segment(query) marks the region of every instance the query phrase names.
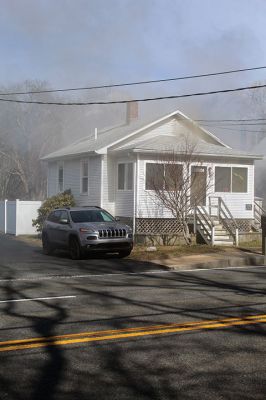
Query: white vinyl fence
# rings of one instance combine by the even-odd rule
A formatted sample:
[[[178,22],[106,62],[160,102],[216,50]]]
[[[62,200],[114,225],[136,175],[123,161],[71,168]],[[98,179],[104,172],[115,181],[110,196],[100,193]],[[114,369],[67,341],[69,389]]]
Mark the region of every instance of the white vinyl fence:
[[[36,229],[32,225],[32,219],[35,219],[37,216],[37,211],[40,207],[42,203],[41,201],[22,201],[18,200],[12,201],[5,200],[0,202],[0,232],[4,233],[17,235],[32,234],[37,234]]]

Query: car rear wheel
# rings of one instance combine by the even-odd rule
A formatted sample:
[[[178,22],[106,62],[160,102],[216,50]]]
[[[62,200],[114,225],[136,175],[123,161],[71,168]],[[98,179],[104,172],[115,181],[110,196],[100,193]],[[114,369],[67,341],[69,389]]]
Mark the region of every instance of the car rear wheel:
[[[42,240],[43,252],[45,255],[52,255],[54,249],[49,240],[47,234],[45,234],[42,236]]]
[[[131,249],[127,250],[125,250],[119,251],[119,258],[123,258],[129,256],[131,252]]]
[[[70,239],[69,246],[69,250],[71,259],[76,260],[78,260],[82,258],[83,253],[80,245],[78,239],[77,239],[73,237]]]

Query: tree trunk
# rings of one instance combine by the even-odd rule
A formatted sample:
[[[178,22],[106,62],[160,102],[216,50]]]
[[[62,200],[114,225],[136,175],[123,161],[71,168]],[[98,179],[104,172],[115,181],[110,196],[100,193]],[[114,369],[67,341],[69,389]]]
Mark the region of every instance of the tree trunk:
[[[181,233],[183,233],[183,237],[185,241],[185,242],[187,245],[191,245],[192,240],[191,237],[191,233],[190,235],[188,224],[186,220],[183,220],[182,223],[183,232]]]

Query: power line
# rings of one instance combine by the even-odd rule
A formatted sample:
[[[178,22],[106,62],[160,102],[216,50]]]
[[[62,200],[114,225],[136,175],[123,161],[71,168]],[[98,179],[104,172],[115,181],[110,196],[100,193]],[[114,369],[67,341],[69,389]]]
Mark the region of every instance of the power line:
[[[236,124],[232,123],[225,123],[221,125],[215,125],[207,123],[203,123],[200,125],[212,127],[215,126],[219,127],[219,126],[223,127],[222,126],[232,127],[237,126],[262,126],[262,127],[266,125],[266,120],[265,123],[235,123]]]
[[[242,122],[259,121],[266,121],[266,118],[252,118],[250,119],[199,119],[195,121],[200,122],[232,122]]]
[[[234,131],[240,133],[261,133],[266,134],[266,131],[260,130],[239,130],[242,128],[234,128],[228,127],[218,126],[212,125],[214,126],[206,126],[209,128],[222,129],[220,130]]]
[[[261,85],[256,85],[236,88],[234,89],[228,89],[212,91],[205,92],[201,92],[186,94],[179,95],[163,96],[151,98],[134,99],[126,100],[101,101],[83,102],[65,102],[67,103],[59,102],[53,102],[22,100],[8,99],[0,98],[0,101],[5,102],[17,103],[30,104],[47,105],[70,106],[74,106],[97,105],[120,104],[122,104],[137,102],[144,102],[171,99],[175,99],[192,97],[208,95],[223,93],[229,93],[254,89],[265,88],[266,84]]]
[[[61,92],[76,91],[99,89],[108,88],[129,86],[138,85],[157,83],[169,82],[174,81],[183,80],[213,76],[224,75],[235,73],[250,71],[266,69],[266,66],[262,66],[258,67],[255,67],[230,70],[219,72],[200,74],[191,75],[172,78],[159,79],[155,80],[138,81],[126,83],[122,83],[101,85],[84,87],[80,87],[60,89],[41,90],[20,92],[16,92],[0,93],[1,96],[18,95],[36,94],[49,93]]]

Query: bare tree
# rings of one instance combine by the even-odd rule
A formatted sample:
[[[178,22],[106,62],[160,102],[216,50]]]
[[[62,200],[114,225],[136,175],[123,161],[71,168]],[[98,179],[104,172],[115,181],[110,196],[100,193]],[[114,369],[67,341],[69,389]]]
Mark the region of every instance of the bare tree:
[[[9,157],[7,149],[1,144],[0,145],[0,199],[2,199],[6,198],[6,193],[7,195],[8,188],[12,174],[13,166],[13,160]]]
[[[46,166],[40,161],[41,157],[81,138],[93,134],[95,127],[102,129],[107,126],[122,123],[125,119],[125,106],[116,105],[106,108],[99,106],[85,107],[58,107],[50,105],[43,105],[2,102],[0,110],[0,117],[1,121],[0,132],[0,199],[8,198],[11,200],[17,198],[28,200],[43,200],[46,196]],[[103,92],[95,93],[80,95],[71,94],[67,95],[53,93],[18,95],[13,95],[9,98],[22,100],[58,101],[78,101],[93,98],[101,98]],[[0,92],[35,92],[49,89],[49,83],[40,81],[27,81],[18,84],[0,88]],[[104,94],[109,98],[117,94],[113,90]]]
[[[48,106],[43,106],[39,107],[31,104],[17,104],[3,103],[0,113],[1,120],[0,139],[0,163],[1,167],[0,178],[0,195],[2,199],[5,198],[13,199],[18,198],[35,200],[44,198],[46,194],[46,175],[45,166],[40,162],[40,157],[47,153],[56,149],[62,142],[62,135],[61,122],[57,111]],[[27,91],[42,90],[47,88],[46,83],[40,82],[26,82],[15,87],[1,88],[2,92],[19,91]],[[27,95],[26,99],[35,99],[33,95]]]
[[[169,211],[181,226],[184,239],[187,244],[191,244],[191,236],[189,230],[189,216],[192,216],[196,206],[206,205],[206,196],[211,184],[211,178],[206,166],[202,166],[202,162],[197,154],[197,144],[186,137],[175,150],[166,151],[157,156],[157,163],[146,163],[146,189],[150,189],[150,194],[153,200],[158,205],[162,206]]]

